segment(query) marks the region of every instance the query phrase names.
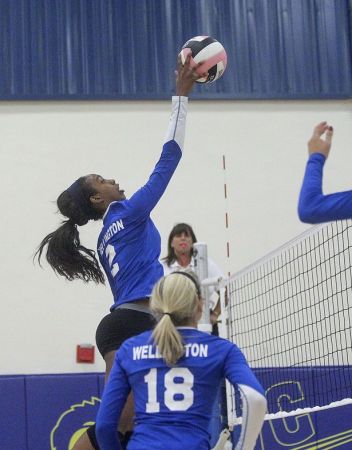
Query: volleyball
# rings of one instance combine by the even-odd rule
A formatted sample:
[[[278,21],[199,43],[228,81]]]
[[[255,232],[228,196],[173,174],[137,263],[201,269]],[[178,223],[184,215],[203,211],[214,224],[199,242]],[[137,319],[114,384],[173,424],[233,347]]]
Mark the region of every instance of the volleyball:
[[[209,83],[213,82],[221,77],[226,69],[227,61],[227,54],[222,44],[215,39],[209,36],[195,36],[187,41],[183,46],[180,53],[182,65],[184,63],[186,58],[189,53],[192,53],[191,63],[191,67],[193,67],[200,62],[204,62],[199,68],[199,73],[209,72],[207,77],[197,79],[196,82],[201,83]]]

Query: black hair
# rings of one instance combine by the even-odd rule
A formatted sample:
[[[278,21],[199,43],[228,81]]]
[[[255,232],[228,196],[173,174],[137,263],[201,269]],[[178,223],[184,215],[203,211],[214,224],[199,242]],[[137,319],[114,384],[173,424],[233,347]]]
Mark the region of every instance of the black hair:
[[[174,236],[180,235],[183,233],[187,234],[186,235],[191,237],[193,243],[197,242],[197,240],[194,232],[192,228],[189,224],[184,223],[180,223],[175,225],[171,231],[169,236],[168,239],[167,256],[162,259],[166,262],[169,267],[176,259],[176,256],[174,250],[171,245]],[[191,257],[193,254],[193,248],[191,248]]]
[[[46,256],[47,261],[55,272],[69,280],[80,279],[86,282],[91,281],[104,284],[105,280],[104,275],[100,267],[94,251],[81,245],[77,225],[81,226],[86,224],[90,220],[98,220],[102,218],[103,213],[95,209],[90,201],[90,197],[96,193],[87,181],[87,177],[81,177],[72,184],[68,189],[61,193],[57,200],[57,205],[59,210],[62,215],[68,218],[68,220],[64,220],[59,228],[45,237],[40,244],[34,256],[38,258],[39,264],[45,247],[47,247]]]

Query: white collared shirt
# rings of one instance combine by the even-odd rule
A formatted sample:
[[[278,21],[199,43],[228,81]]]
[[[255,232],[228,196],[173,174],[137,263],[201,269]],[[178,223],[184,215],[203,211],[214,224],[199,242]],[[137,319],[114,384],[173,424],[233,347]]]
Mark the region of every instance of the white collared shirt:
[[[173,272],[178,271],[183,271],[190,270],[195,271],[194,257],[192,257],[190,262],[188,266],[184,267],[179,264],[176,259],[169,267],[164,259],[160,261],[163,267],[164,271],[164,275],[167,275]],[[216,265],[214,261],[208,258],[208,278],[215,278],[224,277],[223,273],[220,268]],[[219,296],[214,287],[209,287],[209,303],[210,309],[214,309],[218,301]]]

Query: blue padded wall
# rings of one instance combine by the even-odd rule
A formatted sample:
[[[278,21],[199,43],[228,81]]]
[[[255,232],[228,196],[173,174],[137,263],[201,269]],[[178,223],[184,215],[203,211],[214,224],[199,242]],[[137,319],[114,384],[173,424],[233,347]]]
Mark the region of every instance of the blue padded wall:
[[[0,99],[12,100],[25,99],[166,99],[174,92],[174,71],[177,54],[185,40],[200,33],[212,35],[223,43],[228,53],[228,68],[222,79],[213,84],[196,88],[193,98],[238,99],[351,98],[352,94],[352,25],[351,0],[125,0],[0,0]]]
[[[352,405],[347,405],[308,414],[304,414],[284,419],[279,419],[271,421],[265,421],[260,437],[254,450],[309,450],[328,449],[351,450],[352,446],[352,427],[351,423]]]
[[[281,410],[290,411],[300,408],[320,406],[325,406],[351,396],[350,385],[352,370],[351,366],[325,366],[327,367],[284,368],[255,369],[256,374],[266,392],[269,413],[276,413]],[[254,450],[281,450],[285,449],[298,450],[328,449],[337,448],[343,450],[350,450],[352,446],[352,424],[351,420],[352,404],[346,404],[338,407],[325,409],[311,413],[269,421],[265,421],[260,438]],[[235,439],[239,434],[239,426],[235,433]]]
[[[74,444],[82,433],[91,425],[95,423],[95,419],[99,406],[104,384],[104,374],[91,373],[86,374],[31,375],[23,376],[0,376],[0,450],[71,450]],[[214,407],[210,429],[214,444],[220,431],[220,415],[219,402]]]
[[[70,442],[79,430],[83,430],[95,421],[95,417],[100,401],[100,389],[98,375],[94,374],[70,374],[66,375],[26,376],[27,420],[27,433],[28,449],[67,449],[71,447]]]
[[[21,376],[5,376],[0,378],[0,450],[27,450],[27,421],[26,400],[25,377]]]
[[[23,376],[0,376],[0,450],[70,450],[81,434],[94,422],[99,407],[103,386],[103,375],[95,373],[85,374],[33,375]],[[352,449],[352,426],[351,421],[352,405],[348,405],[293,417],[265,422],[262,433],[255,450],[311,450],[315,448],[336,448],[347,450]],[[269,412],[277,412],[279,404],[286,410],[325,404],[325,399],[320,398],[319,392],[329,390],[329,385],[322,386],[323,375],[328,369],[328,375],[338,378],[342,384],[352,376],[352,367],[317,367],[315,368],[272,368],[255,370],[265,389],[269,406]],[[220,429],[220,407],[218,403],[214,407],[211,423],[212,446],[216,442]],[[350,392],[347,388],[334,397],[331,391],[329,401],[339,400],[345,395],[350,397]],[[234,432],[234,439],[238,438],[239,430],[237,426]],[[343,371],[347,378],[339,376]],[[337,442],[339,447],[332,447]]]

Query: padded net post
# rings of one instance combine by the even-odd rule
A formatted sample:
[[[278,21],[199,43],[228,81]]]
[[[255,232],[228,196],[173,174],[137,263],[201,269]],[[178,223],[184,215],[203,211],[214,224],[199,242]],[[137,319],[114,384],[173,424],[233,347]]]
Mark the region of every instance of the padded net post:
[[[197,242],[193,244],[193,254],[195,265],[195,271],[197,275],[201,285],[201,290],[204,301],[203,313],[200,322],[199,320],[198,328],[203,331],[210,332],[212,328],[210,323],[209,300],[209,291],[207,286],[202,286],[202,281],[208,279],[208,266],[207,245],[201,242]]]

